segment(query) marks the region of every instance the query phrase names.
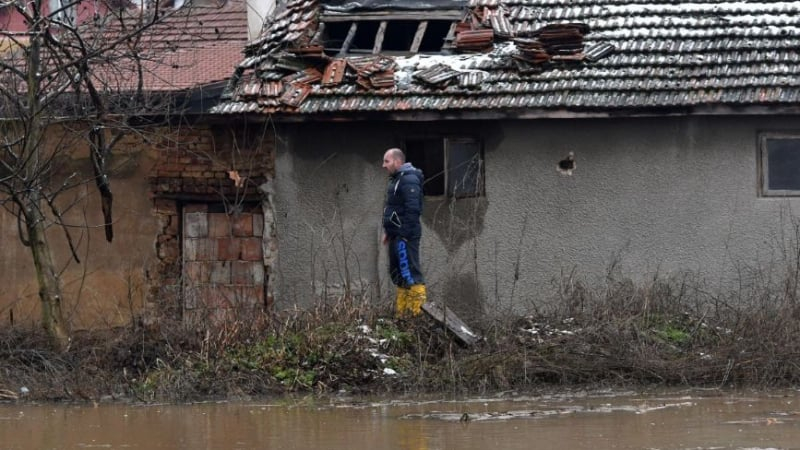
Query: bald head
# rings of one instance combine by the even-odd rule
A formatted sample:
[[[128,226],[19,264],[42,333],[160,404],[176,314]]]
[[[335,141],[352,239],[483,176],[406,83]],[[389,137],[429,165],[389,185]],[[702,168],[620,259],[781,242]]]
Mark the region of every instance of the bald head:
[[[401,149],[397,148],[390,148],[384,153],[383,160],[383,167],[390,175],[395,173],[405,162],[405,155]]]

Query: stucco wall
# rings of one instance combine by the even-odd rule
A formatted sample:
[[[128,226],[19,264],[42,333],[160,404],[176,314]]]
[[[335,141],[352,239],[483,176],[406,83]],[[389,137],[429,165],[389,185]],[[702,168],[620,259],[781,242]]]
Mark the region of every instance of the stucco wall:
[[[152,202],[149,198],[147,177],[155,160],[155,152],[134,138],[124,139],[116,146],[109,163],[114,175],[110,176],[113,195],[114,240],[110,244],[105,240],[99,196],[92,180],[91,163],[84,140],[76,138],[71,130],[52,127],[48,136],[64,147],[54,167],[61,174],[77,173],[76,179],[90,180],[87,184],[66,193],[58,199],[81,262],[77,264],[71,259],[63,228],[54,226],[49,229],[48,240],[52,246],[57,268],[61,273],[65,313],[72,327],[77,328],[116,326],[129,323],[132,313],[141,309],[146,294],[145,273],[147,266],[152,262],[156,224],[152,212]],[[41,315],[37,281],[30,251],[20,243],[15,216],[4,210],[0,210],[0,287],[0,327],[9,324],[13,315],[15,325],[37,323]]]
[[[452,202],[427,200],[424,216],[423,263],[432,297],[458,304],[461,311],[479,315],[486,307],[522,310],[551,298],[559,278],[572,272],[588,281],[599,280],[615,261],[624,275],[636,278],[691,272],[713,285],[733,285],[742,266],[751,268],[777,261],[793,211],[800,211],[796,200],[758,197],[757,131],[791,129],[797,118],[743,117],[560,119],[494,122],[370,122],[284,125],[276,157],[276,212],[279,241],[277,304],[306,303],[325,286],[342,285],[349,279],[355,286],[369,289],[383,282],[383,301],[389,300],[385,277],[385,261],[379,243],[379,223],[386,177],[379,165],[384,149],[400,144],[405,136],[465,134],[483,138],[485,151],[486,197]],[[571,151],[578,165],[572,176],[563,176],[555,165]]]

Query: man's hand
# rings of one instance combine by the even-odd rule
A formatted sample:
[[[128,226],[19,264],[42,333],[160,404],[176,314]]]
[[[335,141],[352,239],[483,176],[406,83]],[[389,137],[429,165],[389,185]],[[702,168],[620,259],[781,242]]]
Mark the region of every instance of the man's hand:
[[[387,234],[384,232],[382,236],[382,243],[383,245],[387,245],[389,240]]]

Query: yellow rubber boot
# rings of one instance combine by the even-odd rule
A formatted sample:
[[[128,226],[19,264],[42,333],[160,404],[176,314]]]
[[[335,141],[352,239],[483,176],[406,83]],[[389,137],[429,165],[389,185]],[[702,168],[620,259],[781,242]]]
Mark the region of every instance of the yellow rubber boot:
[[[425,303],[427,299],[426,286],[423,284],[416,284],[409,287],[408,302],[410,311],[413,316],[416,316],[422,313],[421,306]]]
[[[401,287],[397,287],[396,310],[396,315],[399,317],[405,316],[408,310],[410,312],[409,300],[410,302],[410,293],[409,289]]]

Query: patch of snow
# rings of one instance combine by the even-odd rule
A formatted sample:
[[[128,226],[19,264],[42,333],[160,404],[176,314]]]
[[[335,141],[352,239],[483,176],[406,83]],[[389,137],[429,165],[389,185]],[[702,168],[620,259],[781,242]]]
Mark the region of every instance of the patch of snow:
[[[417,71],[427,69],[438,64],[443,64],[456,71],[464,73],[479,72],[489,75],[485,70],[473,69],[468,67],[478,67],[482,64],[504,59],[516,51],[516,45],[512,42],[506,42],[496,43],[491,51],[486,53],[443,55],[416,54],[408,57],[400,57],[395,59],[397,66],[394,75],[396,85],[401,89],[409,86],[412,82],[413,73]]]
[[[389,358],[389,356],[375,351],[370,349],[370,353],[372,357],[379,359],[379,360],[383,365]]]

